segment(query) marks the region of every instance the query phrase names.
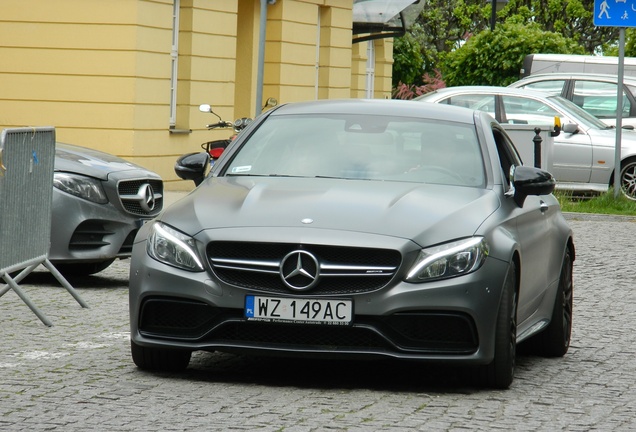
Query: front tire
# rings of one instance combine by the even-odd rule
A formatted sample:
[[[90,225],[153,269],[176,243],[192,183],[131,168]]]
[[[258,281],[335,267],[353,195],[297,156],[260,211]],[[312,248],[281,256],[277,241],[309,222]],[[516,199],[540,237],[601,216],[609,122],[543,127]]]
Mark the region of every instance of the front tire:
[[[138,345],[131,340],[131,352],[133,360],[137,367],[144,370],[149,370],[171,372],[178,372],[187,368],[191,358],[191,351],[185,350],[169,349],[151,348]]]
[[[621,164],[620,180],[621,190],[624,195],[629,199],[636,200],[636,159],[632,158],[625,161]],[[613,185],[613,175],[611,184]]]
[[[564,257],[556,296],[552,315],[550,323],[547,328],[536,336],[536,345],[538,354],[548,357],[561,357],[565,355],[570,345],[572,325],[573,305],[573,263],[571,253],[569,249],[567,249]]]
[[[504,282],[503,291],[497,318],[495,333],[495,352],[494,357],[491,363],[483,367],[482,374],[483,381],[486,386],[497,389],[506,389],[512,384],[516,362],[516,344],[517,314],[516,265],[513,261],[509,268]]]

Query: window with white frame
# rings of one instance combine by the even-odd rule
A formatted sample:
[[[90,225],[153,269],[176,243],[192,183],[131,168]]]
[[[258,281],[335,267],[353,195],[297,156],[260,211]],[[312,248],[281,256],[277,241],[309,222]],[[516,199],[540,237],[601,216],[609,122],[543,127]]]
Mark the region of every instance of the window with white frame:
[[[170,93],[170,127],[173,128],[176,126],[177,96],[178,70],[178,53],[179,31],[179,22],[180,0],[174,0],[172,23],[172,44],[170,53],[171,55],[171,70]]]

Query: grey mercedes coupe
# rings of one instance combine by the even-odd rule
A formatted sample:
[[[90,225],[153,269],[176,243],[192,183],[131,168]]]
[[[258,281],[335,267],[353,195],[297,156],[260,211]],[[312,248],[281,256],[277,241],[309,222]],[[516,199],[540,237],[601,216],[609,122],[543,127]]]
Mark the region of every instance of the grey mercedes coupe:
[[[177,161],[176,172],[199,186],[139,230],[132,250],[129,295],[132,359],[140,369],[177,371],[187,367],[194,350],[332,359],[400,359],[473,367],[481,385],[506,389],[513,381],[517,344],[523,342],[539,354],[551,357],[564,356],[570,344],[573,290],[572,273],[575,250],[571,231],[552,192],[556,183],[549,173],[523,164],[503,128],[489,114],[460,107],[392,100],[332,100],[280,105],[257,118],[225,151],[210,170],[207,154],[188,154]]]

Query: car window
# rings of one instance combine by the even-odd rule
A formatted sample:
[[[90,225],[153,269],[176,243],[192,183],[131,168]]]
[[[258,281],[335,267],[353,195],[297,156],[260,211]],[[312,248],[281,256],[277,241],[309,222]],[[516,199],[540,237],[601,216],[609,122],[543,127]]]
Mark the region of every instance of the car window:
[[[488,95],[478,94],[462,94],[460,95],[455,95],[441,101],[441,103],[473,109],[486,112],[495,115],[496,97],[492,94]]]
[[[518,87],[521,88],[535,90],[540,91],[551,94],[558,95],[562,94],[562,91],[566,81],[564,78],[559,80],[550,80],[533,82],[525,84]]]
[[[240,147],[223,171],[225,175],[327,177],[354,179],[448,184],[468,186],[481,186],[485,184],[484,164],[479,142],[474,125],[449,121],[435,121],[416,118],[350,115],[300,115],[288,116],[279,114],[268,118]]]
[[[548,96],[549,102],[560,108],[565,115],[561,119],[563,124],[570,122],[575,122],[588,128],[601,129],[605,129],[612,128],[598,118],[580,107],[571,101],[560,96]]]
[[[573,102],[593,115],[599,118],[616,118],[617,114],[617,84],[595,81],[577,80],[574,84],[572,98]],[[631,104],[623,90],[623,107],[622,116],[629,116]]]
[[[493,132],[501,167],[503,178],[509,188],[511,183],[510,179],[512,167],[521,166],[522,162],[520,157],[514,146],[505,133],[494,127]]]
[[[537,124],[545,125],[554,123],[554,117],[559,115],[559,113],[546,104],[538,100],[522,97],[503,95],[502,101],[505,112],[505,116],[508,123],[523,124],[528,124],[532,125]]]

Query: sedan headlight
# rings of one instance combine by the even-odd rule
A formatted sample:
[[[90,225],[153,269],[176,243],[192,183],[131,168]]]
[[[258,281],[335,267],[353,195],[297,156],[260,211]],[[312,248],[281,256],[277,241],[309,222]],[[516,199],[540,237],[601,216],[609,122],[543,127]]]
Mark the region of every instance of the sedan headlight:
[[[489,249],[484,237],[473,237],[452,242],[428,248],[422,249],[414,265],[405,279],[410,282],[426,282],[434,280],[445,279],[470,273],[476,270],[481,266],[488,254]]]
[[[63,172],[55,172],[54,175],[53,185],[60,190],[83,199],[100,204],[104,204],[108,202],[107,198],[100,181],[86,176]]]
[[[147,252],[149,256],[165,264],[189,271],[204,271],[203,265],[196,248],[196,243],[193,238],[167,225],[160,222],[156,222],[151,225],[147,243]]]

